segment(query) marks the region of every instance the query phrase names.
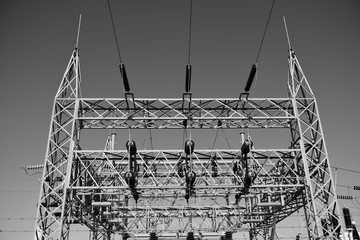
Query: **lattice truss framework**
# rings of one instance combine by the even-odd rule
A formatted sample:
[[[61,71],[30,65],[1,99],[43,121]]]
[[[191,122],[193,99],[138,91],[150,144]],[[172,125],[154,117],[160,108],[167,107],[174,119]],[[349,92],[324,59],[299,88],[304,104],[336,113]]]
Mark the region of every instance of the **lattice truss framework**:
[[[71,224],[83,224],[93,232],[93,239],[110,239],[112,233],[128,234],[133,237],[147,235],[154,231],[160,236],[180,236],[191,230],[199,235],[207,233],[217,235],[224,231],[250,231],[252,238],[266,237],[273,226],[301,208],[305,209],[309,238],[324,237],[339,238],[335,222],[340,222],[334,185],[315,98],[293,51],[289,54],[289,98],[231,99],[146,99],[131,98],[117,99],[86,99],[79,96],[80,73],[78,52],[75,48],[55,98],[38,206],[35,239],[69,239]],[[288,149],[253,149],[248,155],[248,167],[253,180],[249,191],[244,191],[244,163],[240,149],[219,149],[205,150],[197,149],[189,156],[182,150],[149,150],[139,149],[135,155],[137,164],[136,189],[140,197],[136,200],[125,176],[130,170],[130,153],[126,150],[116,150],[109,147],[112,143],[110,136],[103,150],[82,149],[80,138],[81,132],[90,129],[175,129],[245,129],[290,128],[291,143]],[[184,196],[187,187],[183,167],[190,164],[197,177],[188,202]]]

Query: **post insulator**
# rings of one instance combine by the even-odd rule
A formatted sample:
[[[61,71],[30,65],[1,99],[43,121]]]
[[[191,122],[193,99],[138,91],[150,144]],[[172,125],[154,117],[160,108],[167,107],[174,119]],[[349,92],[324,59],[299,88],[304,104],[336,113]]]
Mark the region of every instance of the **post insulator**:
[[[137,150],[135,142],[132,140],[128,140],[126,143],[126,148],[129,154],[131,155],[135,155],[137,152]]]
[[[254,64],[253,63],[251,70],[246,84],[244,89],[247,93],[250,89],[255,76],[257,69],[256,65]]]
[[[195,145],[193,141],[191,140],[187,140],[185,143],[185,148],[184,146],[185,152],[188,156],[189,155],[193,153],[194,151],[194,147]]]
[[[124,64],[120,64],[120,71],[123,81],[124,88],[126,92],[130,92],[130,87],[126,71],[125,66]]]

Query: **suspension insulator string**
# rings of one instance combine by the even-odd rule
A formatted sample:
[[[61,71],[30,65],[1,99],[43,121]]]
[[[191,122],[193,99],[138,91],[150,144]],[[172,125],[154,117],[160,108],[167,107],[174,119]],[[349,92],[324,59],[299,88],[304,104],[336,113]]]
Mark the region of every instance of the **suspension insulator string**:
[[[123,81],[124,88],[126,92],[130,92],[130,86],[127,75],[126,71],[125,66],[122,62],[119,66],[120,67],[120,71]]]
[[[192,67],[189,63],[187,66],[186,64],[186,71],[185,86],[185,92],[188,93],[191,91],[191,81]]]
[[[186,66],[186,70],[185,87],[185,91],[186,93],[190,93],[191,91],[191,73],[192,69],[191,64],[191,43],[192,25],[192,0],[190,0],[189,19],[189,26],[188,45],[188,62]]]

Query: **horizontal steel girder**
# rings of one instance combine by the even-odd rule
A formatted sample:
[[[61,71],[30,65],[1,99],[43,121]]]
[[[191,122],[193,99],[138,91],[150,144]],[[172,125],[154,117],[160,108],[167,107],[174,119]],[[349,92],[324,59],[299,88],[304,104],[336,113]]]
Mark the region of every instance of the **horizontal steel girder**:
[[[82,128],[156,128],[160,129],[167,128],[274,128],[288,128],[289,121],[295,118],[292,107],[292,99],[288,98],[271,98],[248,99],[248,100],[232,98],[226,99],[212,99],[208,98],[200,99],[192,99],[190,105],[189,109],[183,109],[184,99],[145,99],[141,98],[137,99],[89,99],[81,98],[78,100],[80,107],[77,120],[81,122]]]

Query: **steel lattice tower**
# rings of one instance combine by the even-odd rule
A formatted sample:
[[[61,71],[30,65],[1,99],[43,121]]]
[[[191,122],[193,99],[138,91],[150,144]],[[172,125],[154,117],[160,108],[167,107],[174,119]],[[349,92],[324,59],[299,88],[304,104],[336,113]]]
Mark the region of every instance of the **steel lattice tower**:
[[[220,239],[220,234],[247,229],[252,239],[272,238],[272,227],[300,209],[304,208],[309,239],[324,238],[339,239],[340,221],[335,189],[316,100],[293,50],[289,50],[289,98],[208,98],[148,99],[127,97],[118,99],[96,98],[80,98],[79,91],[81,82],[78,51],[74,49],[59,88],[55,96],[38,205],[35,240],[62,240],[69,239],[71,224],[83,224],[92,231],[92,239],[111,239],[112,234],[119,233],[123,239],[132,238],[155,239],[186,238],[189,231],[204,239]],[[132,153],[130,147],[119,150],[114,149],[115,134],[110,134],[104,149],[82,149],[82,132],[94,129],[157,129],[162,131],[185,129],[232,129],[236,130],[249,129],[289,129],[291,146],[285,149],[253,149],[246,155],[252,183],[248,186],[244,177],[244,154],[241,150],[241,141],[238,149],[198,149],[192,145],[190,152],[179,150],[150,150],[138,149]],[[195,174],[196,178],[187,179],[189,170]]]

